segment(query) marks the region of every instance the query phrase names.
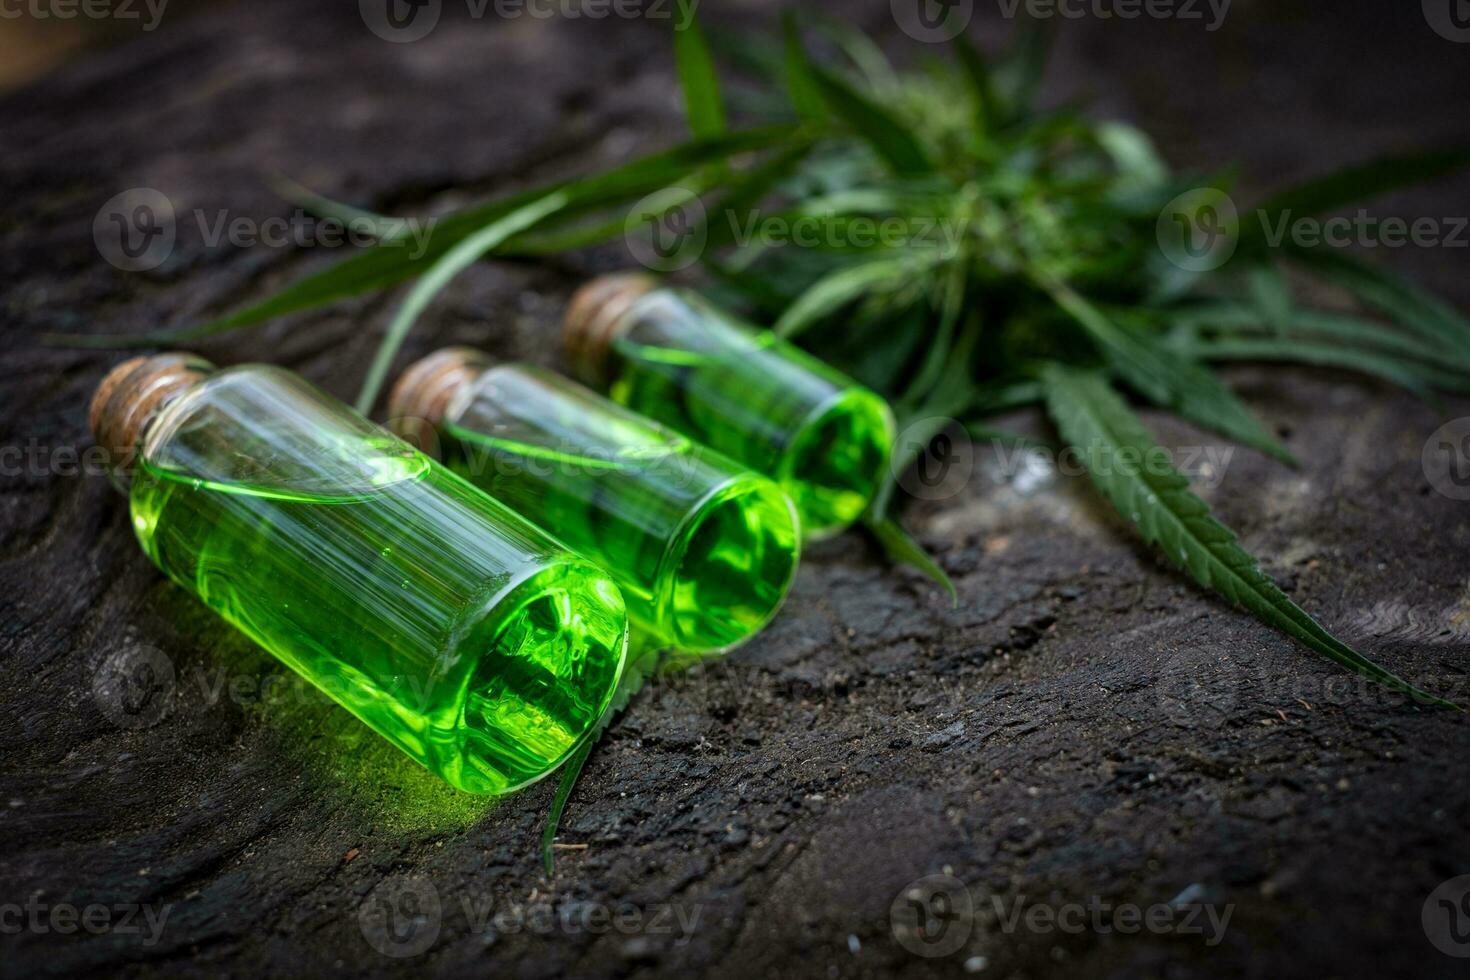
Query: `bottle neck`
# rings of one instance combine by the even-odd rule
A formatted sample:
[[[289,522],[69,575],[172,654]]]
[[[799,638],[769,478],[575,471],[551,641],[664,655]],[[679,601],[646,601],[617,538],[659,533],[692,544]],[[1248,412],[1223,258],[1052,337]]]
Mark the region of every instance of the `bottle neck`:
[[[395,385],[389,397],[389,428],[403,439],[431,456],[437,456],[438,431],[444,424],[455,397],[484,373],[490,366],[489,357],[468,347],[449,347],[436,352],[410,366]]]
[[[627,329],[629,321],[626,315],[640,298],[658,289],[658,282],[651,277],[640,273],[621,273],[598,277],[579,289],[570,302],[564,320],[563,343],[573,374],[584,383],[604,390],[609,382],[607,375],[610,351],[613,343]]]
[[[89,423],[96,442],[106,452],[109,470],[125,486],[130,479],[133,465],[147,431],[166,405],[207,377],[214,366],[193,354],[176,352],[130,359],[119,365],[107,374],[96,390],[89,408]]]

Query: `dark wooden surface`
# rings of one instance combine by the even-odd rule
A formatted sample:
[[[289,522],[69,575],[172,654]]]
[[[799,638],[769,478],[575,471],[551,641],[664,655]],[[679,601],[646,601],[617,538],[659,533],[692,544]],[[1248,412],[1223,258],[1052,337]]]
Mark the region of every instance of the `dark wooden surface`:
[[[960,585],[957,610],[915,575],[889,570],[858,535],[812,549],[787,608],[769,632],[724,663],[645,690],[591,760],[562,829],[558,873],[542,874],[535,847],[553,785],[495,804],[453,795],[298,684],[152,569],[130,536],[123,501],[100,476],[70,474],[90,391],[115,356],[39,348],[39,332],[143,331],[221,312],[342,254],[330,249],[208,247],[191,212],[259,220],[288,213],[264,178],[281,171],[341,198],[404,213],[436,209],[606,163],[678,138],[676,93],[660,23],[448,20],[424,42],[390,46],[366,31],[353,6],[256,1],[166,23],[0,100],[0,306],[4,317],[0,445],[27,449],[0,484],[0,905],[148,906],[163,928],[60,935],[31,926],[0,935],[0,974],[312,974],[849,976],[911,974],[1006,976],[1454,976],[1465,968],[1430,945],[1420,911],[1439,882],[1470,871],[1466,721],[1406,706],[1361,684],[1185,583],[1136,545],[1075,480],[1034,487],[1007,480],[987,455],[964,494],[906,514]],[[1236,1],[1223,29],[1150,21],[1066,24],[1050,98],[1084,96],[1155,131],[1178,164],[1240,160],[1247,195],[1376,152],[1470,138],[1463,100],[1470,49],[1431,33],[1415,4]],[[1343,374],[1249,369],[1230,377],[1304,462],[1297,473],[1240,450],[1210,498],[1296,599],[1344,638],[1394,667],[1466,698],[1468,506],[1432,491],[1419,460],[1427,436],[1470,403],[1427,404]],[[399,364],[450,340],[549,362],[552,324],[582,266],[482,265],[456,283],[421,325]],[[207,344],[215,360],[275,359],[350,398],[392,304],[374,297]],[[994,905],[1166,902],[1190,892],[1232,913],[1224,938],[1005,930]],[[91,222],[105,200],[128,187],[156,187],[185,215],[172,258],[154,272],[124,274],[98,257]],[[904,950],[891,931],[890,906],[912,880],[947,871],[972,889],[982,916],[958,953],[929,959]],[[432,945],[419,956],[390,957],[374,947],[371,908],[402,880],[440,903]],[[1468,307],[1463,249],[1379,254]],[[1470,209],[1463,178],[1376,203],[1376,214],[1452,218]],[[119,714],[108,677],[145,665],[164,678],[142,715]],[[885,4],[841,5],[846,14],[898,41]],[[1193,446],[1199,433],[1150,415],[1166,441]],[[727,24],[757,17],[754,3],[704,11]],[[974,34],[997,41],[1004,26],[988,16]]]

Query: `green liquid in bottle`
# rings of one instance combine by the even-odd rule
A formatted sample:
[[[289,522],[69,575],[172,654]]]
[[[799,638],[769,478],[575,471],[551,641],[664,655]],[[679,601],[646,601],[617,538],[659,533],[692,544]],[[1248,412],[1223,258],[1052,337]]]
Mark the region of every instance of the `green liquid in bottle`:
[[[516,515],[414,450],[285,372],[253,365],[213,374],[167,405],[145,438],[130,490],[134,530],[147,553],[166,574],[423,765],[457,787],[475,793],[504,793],[550,772],[589,734],[609,703],[621,670],[625,643],[624,608],[616,586],[598,569],[568,553]]]
[[[611,343],[610,397],[778,480],[797,506],[805,536],[816,538],[832,535],[856,521],[876,494],[888,464],[895,435],[893,416],[884,399],[768,331],[750,331],[730,322],[711,307],[677,291],[659,289],[634,303]]]
[[[782,603],[794,575],[800,545],[791,503],[776,484],[559,376],[525,365],[500,365],[483,370],[451,403],[442,424],[445,457],[459,473],[557,537],[569,547],[607,569],[621,587],[633,626],[655,644],[693,653],[724,651],[749,638],[768,622]]]

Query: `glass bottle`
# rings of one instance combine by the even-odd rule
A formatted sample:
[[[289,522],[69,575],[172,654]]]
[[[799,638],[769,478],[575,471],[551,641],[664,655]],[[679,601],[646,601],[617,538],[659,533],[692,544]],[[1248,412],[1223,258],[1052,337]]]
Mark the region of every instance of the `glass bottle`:
[[[655,419],[777,480],[794,500],[807,538],[829,537],[853,523],[872,500],[889,463],[896,429],[892,414],[884,399],[771,332],[742,324],[689,291],[659,287],[652,279],[635,273],[600,277],[578,291],[567,311],[564,337],[575,375],[627,407]]]
[[[619,591],[605,574],[403,442],[286,370],[260,364],[220,370],[188,354],[169,354],[130,360],[109,373],[92,400],[91,423],[99,444],[109,450],[128,489],[133,528],[144,550],[163,572],[414,759],[458,788],[475,793],[506,793],[551,772],[592,731],[612,697],[626,653],[626,618]]]
[[[750,637],[769,621],[786,597],[798,560],[798,530],[790,501],[774,482],[553,372],[522,364],[493,364],[486,355],[467,348],[447,348],[414,364],[396,384],[389,404],[395,427],[410,437],[437,436],[441,456],[451,468],[607,570],[620,585],[635,632],[655,646],[702,654],[724,651]]]

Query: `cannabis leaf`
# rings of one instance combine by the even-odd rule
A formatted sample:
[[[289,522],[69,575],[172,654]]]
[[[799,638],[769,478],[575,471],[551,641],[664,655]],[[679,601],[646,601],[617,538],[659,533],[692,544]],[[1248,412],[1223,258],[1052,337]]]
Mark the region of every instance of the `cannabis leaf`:
[[[1160,463],[1160,449],[1124,401],[1097,374],[1051,364],[1042,373],[1048,408],[1064,439],[1079,452],[1095,484],[1148,543],[1159,545],[1164,554],[1203,586],[1211,589],[1327,658],[1422,702],[1449,707],[1455,706],[1415,687],[1333,637],[1261,572],[1255,559],[1238,545],[1235,535],[1211,515],[1208,506],[1190,491],[1188,481],[1171,467]]]

